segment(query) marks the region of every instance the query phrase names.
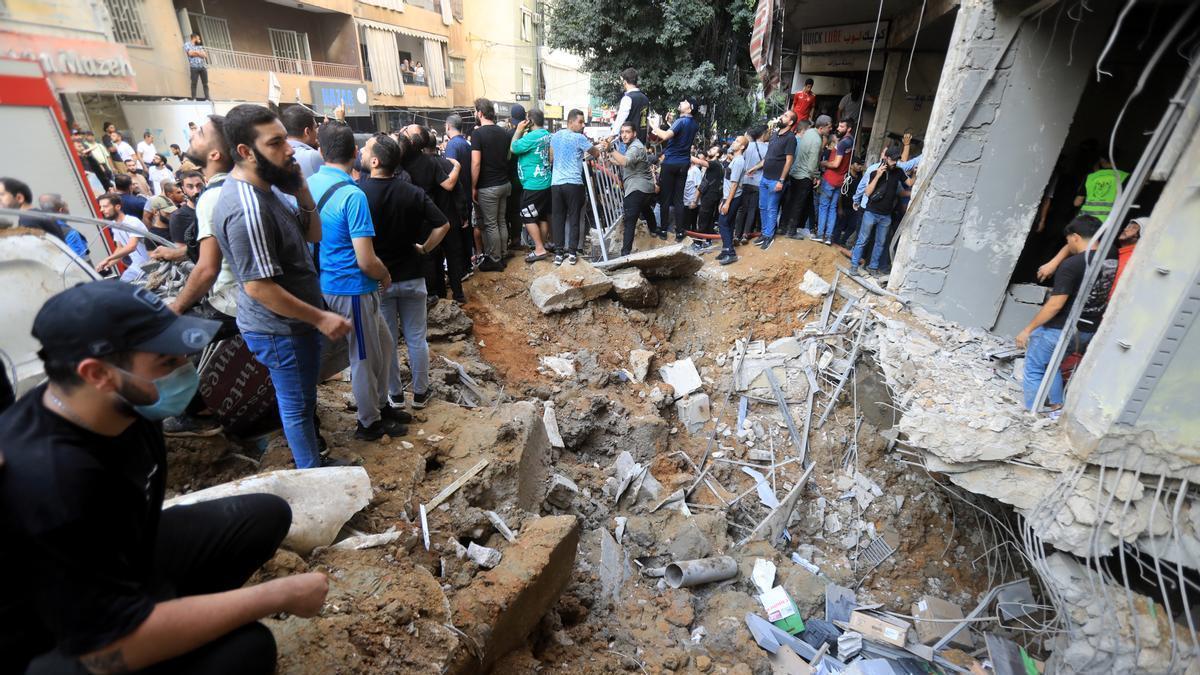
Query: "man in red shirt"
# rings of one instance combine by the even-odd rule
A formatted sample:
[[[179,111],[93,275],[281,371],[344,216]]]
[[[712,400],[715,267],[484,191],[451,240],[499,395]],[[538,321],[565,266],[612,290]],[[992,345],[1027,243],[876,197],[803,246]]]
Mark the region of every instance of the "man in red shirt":
[[[804,88],[793,96],[792,108],[796,115],[798,120],[811,120],[815,107],[816,96],[812,92],[814,81],[811,77],[805,80]]]
[[[1110,300],[1115,291],[1116,286],[1134,251],[1142,232],[1143,226],[1147,224],[1148,218],[1135,218],[1130,221],[1118,236],[1118,264],[1115,278],[1109,296]]]

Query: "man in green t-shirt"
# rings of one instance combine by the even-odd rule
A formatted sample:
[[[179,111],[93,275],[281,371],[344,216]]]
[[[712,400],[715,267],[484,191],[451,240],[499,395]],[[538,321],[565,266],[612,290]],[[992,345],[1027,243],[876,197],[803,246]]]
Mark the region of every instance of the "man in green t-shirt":
[[[516,127],[510,149],[511,154],[518,158],[518,176],[523,189],[521,201],[520,215],[526,229],[535,244],[535,249],[524,259],[528,263],[546,259],[549,254],[543,244],[549,237],[549,224],[551,209],[551,181],[550,134],[544,127],[544,113],[537,108],[528,111],[526,120],[521,121]]]

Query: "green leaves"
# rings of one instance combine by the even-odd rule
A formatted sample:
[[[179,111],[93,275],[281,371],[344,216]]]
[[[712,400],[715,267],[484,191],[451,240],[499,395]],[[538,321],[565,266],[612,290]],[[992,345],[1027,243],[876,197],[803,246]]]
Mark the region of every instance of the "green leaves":
[[[619,71],[632,66],[640,72],[639,86],[651,100],[652,107],[661,114],[675,109],[678,102],[688,95],[696,98],[709,112],[700,119],[704,128],[710,128],[714,109],[718,128],[741,130],[753,119],[753,108],[747,96],[753,82],[749,60],[749,35],[754,13],[754,0],[655,0],[600,0],[593,2],[574,0],[550,0],[548,7],[548,45],[580,55],[592,76],[592,96],[615,105],[621,94]]]

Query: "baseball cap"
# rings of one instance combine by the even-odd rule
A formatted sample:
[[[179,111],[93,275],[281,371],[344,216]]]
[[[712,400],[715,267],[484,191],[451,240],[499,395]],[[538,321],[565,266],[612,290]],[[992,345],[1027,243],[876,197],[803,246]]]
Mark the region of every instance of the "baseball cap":
[[[79,358],[98,357],[125,351],[138,351],[171,355],[185,355],[198,352],[211,342],[220,325],[217,321],[177,315],[153,292],[116,279],[107,279],[78,284],[50,298],[36,314],[31,333],[42,344],[42,355],[61,358]]]
[[[513,104],[510,109],[510,118],[513,124],[517,124],[526,119],[526,110],[522,104]]]
[[[816,127],[828,126],[832,125],[832,120],[830,116],[822,114],[817,117],[815,123]]]

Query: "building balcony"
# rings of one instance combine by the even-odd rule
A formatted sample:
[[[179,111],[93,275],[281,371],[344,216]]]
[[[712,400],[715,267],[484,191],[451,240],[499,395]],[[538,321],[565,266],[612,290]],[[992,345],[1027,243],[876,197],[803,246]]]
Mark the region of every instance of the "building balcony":
[[[265,54],[261,54],[206,47],[210,60],[210,67],[247,71],[280,73],[313,77],[362,81],[362,72],[360,66],[316,61],[306,59],[288,58]]]

